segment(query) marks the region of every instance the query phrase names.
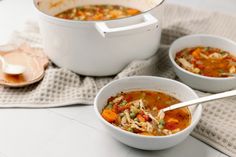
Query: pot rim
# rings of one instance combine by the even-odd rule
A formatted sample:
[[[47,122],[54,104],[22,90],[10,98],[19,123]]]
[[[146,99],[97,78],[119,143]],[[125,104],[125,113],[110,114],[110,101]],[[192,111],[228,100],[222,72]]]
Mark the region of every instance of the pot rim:
[[[161,2],[155,6],[146,11],[140,13],[136,15],[120,18],[108,20],[91,20],[87,21],[79,20],[71,20],[59,18],[54,16],[50,15],[47,14],[42,11],[37,7],[38,5],[35,0],[33,0],[33,5],[35,9],[36,9],[39,14],[52,20],[54,20],[60,22],[64,22],[74,24],[72,23],[86,24],[100,22],[106,22],[115,21],[124,20],[128,18],[132,18],[140,16],[147,13],[156,8],[160,6],[164,3],[165,0],[161,0]]]

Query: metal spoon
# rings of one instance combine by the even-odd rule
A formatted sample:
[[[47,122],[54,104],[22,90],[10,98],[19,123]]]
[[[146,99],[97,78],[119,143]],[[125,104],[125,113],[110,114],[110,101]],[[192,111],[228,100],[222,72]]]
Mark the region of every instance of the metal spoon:
[[[25,67],[21,65],[11,64],[7,62],[6,61],[2,56],[0,56],[0,60],[2,63],[2,71],[7,74],[12,75],[17,75],[22,74],[25,70],[26,68]]]
[[[192,100],[180,103],[164,108],[159,111],[158,115],[159,119],[163,119],[165,115],[164,112],[177,109],[180,108],[186,107],[188,106],[195,105],[201,103],[203,103],[211,101],[225,98],[229,97],[236,96],[236,90],[234,90],[230,91],[221,93],[208,96],[199,98],[197,99]]]

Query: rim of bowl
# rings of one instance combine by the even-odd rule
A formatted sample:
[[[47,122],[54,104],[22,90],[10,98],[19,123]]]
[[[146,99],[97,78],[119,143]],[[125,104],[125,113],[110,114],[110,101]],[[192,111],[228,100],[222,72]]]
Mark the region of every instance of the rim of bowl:
[[[100,22],[115,21],[122,20],[128,18],[136,17],[144,14],[149,12],[155,8],[156,8],[163,4],[165,0],[160,0],[162,1],[155,6],[146,11],[140,13],[136,15],[120,18],[108,20],[89,20],[87,21],[83,20],[85,21],[81,20],[72,20],[60,18],[50,15],[47,14],[42,11],[37,7],[39,5],[37,5],[35,0],[33,0],[33,4],[34,8],[38,11],[37,12],[44,16],[53,20],[55,20],[59,22],[75,23],[91,23]]]
[[[200,34],[194,34],[192,35],[187,35],[179,38],[174,41],[171,45],[169,49],[169,57],[173,65],[179,69],[181,71],[188,74],[202,79],[215,80],[232,80],[236,79],[235,77],[228,77],[224,78],[218,77],[209,77],[198,74],[193,73],[188,71],[181,67],[176,63],[174,58],[173,57],[174,52],[175,54],[178,52],[175,52],[172,50],[174,45],[176,45],[179,40],[183,40],[183,39],[199,37],[206,38],[213,38],[223,40],[235,46],[236,48],[236,43],[233,41],[227,38],[218,36],[216,35]],[[186,43],[186,49],[187,47],[188,43],[187,45]]]
[[[188,86],[182,83],[175,80],[172,80],[167,78],[151,76],[130,76],[132,77],[127,77],[116,80],[113,81],[109,83],[102,88],[100,90],[96,96],[94,100],[94,107],[97,117],[106,125],[116,130],[128,135],[135,137],[142,138],[157,139],[170,138],[177,135],[186,133],[187,130],[190,129],[197,124],[201,117],[202,113],[202,106],[203,105],[199,104],[195,108],[199,110],[199,114],[194,121],[192,121],[190,125],[184,129],[174,134],[163,136],[146,136],[133,133],[126,131],[118,127],[114,126],[110,123],[105,120],[101,115],[102,114],[98,111],[98,107],[97,102],[99,98],[100,93],[102,93],[105,88],[107,88],[113,84],[124,80],[133,79],[148,79],[146,78],[156,79],[165,80],[176,83],[181,85],[191,92],[194,96],[198,97],[198,95]]]

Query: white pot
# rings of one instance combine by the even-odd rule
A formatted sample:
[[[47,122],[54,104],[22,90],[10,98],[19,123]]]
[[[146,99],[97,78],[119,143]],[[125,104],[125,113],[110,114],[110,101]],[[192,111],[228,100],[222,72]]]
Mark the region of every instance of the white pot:
[[[161,34],[161,26],[160,21],[162,10],[161,4],[164,0],[102,0],[35,0],[34,3],[39,16],[39,22],[40,30],[43,40],[43,44],[45,52],[52,61],[57,65],[68,69],[83,75],[102,76],[115,74],[122,70],[127,64],[136,59],[145,59],[153,55],[157,50],[159,46]],[[134,16],[120,19],[104,21],[76,21],[60,19],[52,16],[56,14],[73,7],[85,5],[89,5],[92,4],[112,4],[121,5],[138,9],[144,13]]]

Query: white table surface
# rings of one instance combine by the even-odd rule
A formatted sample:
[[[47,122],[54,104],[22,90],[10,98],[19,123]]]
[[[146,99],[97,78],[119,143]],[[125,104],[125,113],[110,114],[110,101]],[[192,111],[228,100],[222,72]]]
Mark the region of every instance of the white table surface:
[[[0,157],[73,157],[84,156],[121,157],[182,157],[186,156],[197,157],[225,157],[225,155],[211,147],[190,136],[184,142],[173,148],[161,151],[142,151],[128,147],[118,142],[109,136],[104,128],[96,118],[92,106],[75,106],[70,107],[47,109],[0,109]],[[0,29],[0,44],[5,44],[13,30],[21,26],[27,19],[32,18],[36,20],[36,18],[31,0],[4,0],[0,2],[0,18],[1,22]],[[166,0],[170,3],[176,3],[189,6],[195,6],[199,8],[206,9],[210,8],[211,10],[220,11],[231,14],[236,14],[236,1],[232,0]]]

